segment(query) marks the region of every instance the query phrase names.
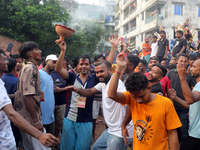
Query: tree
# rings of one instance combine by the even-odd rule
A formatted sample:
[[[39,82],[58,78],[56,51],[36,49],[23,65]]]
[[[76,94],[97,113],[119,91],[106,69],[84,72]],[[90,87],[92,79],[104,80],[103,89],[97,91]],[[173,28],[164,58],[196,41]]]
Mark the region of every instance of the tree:
[[[21,42],[29,41],[33,41],[39,44],[44,56],[52,53],[55,54],[59,54],[59,47],[55,44],[55,40],[59,38],[59,36],[56,32],[53,22],[60,22],[64,25],[70,24],[71,18],[64,8],[61,7],[58,0],[43,0],[43,4],[40,4],[40,0],[0,0],[0,11],[1,9],[0,18],[0,34],[14,39]],[[75,33],[70,37],[65,39],[68,49],[66,53],[70,58],[75,56],[79,56],[86,53],[91,55],[96,49],[96,44],[100,41],[101,37],[102,31],[101,27],[97,24],[93,23],[90,21],[81,21],[74,27]]]

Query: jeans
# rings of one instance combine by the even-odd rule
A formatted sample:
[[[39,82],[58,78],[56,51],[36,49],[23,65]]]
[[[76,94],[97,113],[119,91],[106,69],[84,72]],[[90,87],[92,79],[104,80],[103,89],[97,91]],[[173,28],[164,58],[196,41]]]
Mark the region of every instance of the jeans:
[[[102,134],[94,144],[95,145],[93,145],[91,150],[126,150],[128,147],[128,145],[125,145],[125,143],[122,137],[118,137],[109,133],[108,134],[108,130],[109,129],[105,130]],[[128,139],[129,145],[130,143],[133,147],[132,143],[133,145],[133,139],[131,138]]]
[[[188,136],[189,122],[188,115],[188,111],[182,110],[178,110],[177,113],[182,124],[182,127],[181,127],[177,129],[179,140],[179,142],[181,142]]]

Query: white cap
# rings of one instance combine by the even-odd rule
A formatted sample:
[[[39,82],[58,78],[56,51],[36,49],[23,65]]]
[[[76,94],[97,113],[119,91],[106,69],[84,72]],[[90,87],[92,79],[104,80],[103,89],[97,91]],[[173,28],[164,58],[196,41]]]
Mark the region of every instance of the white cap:
[[[58,60],[57,56],[52,54],[50,56],[49,54],[46,58],[46,62],[48,60],[54,60],[54,61]]]

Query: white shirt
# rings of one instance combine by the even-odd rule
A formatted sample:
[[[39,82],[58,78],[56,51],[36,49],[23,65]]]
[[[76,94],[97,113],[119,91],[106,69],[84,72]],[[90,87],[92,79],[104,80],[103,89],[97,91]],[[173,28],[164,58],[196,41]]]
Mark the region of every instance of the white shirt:
[[[158,46],[158,42],[154,43],[152,43],[151,48],[152,48],[151,52],[151,56],[149,57],[154,57],[156,55]]]
[[[12,130],[10,125],[10,121],[7,116],[3,110],[3,107],[9,104],[11,104],[11,101],[7,94],[7,92],[4,86],[4,82],[0,79],[0,150],[8,150],[14,148],[16,144],[15,141]]]
[[[108,127],[108,133],[112,134],[118,137],[122,137],[121,131],[121,127],[123,120],[125,116],[126,110],[126,106],[122,106],[121,104],[116,102],[113,100],[109,98],[108,98],[107,94],[110,82],[110,80],[107,85],[104,83],[98,83],[95,87],[98,91],[102,92],[102,101],[104,118],[106,123]],[[133,138],[133,125],[131,120],[130,122],[127,126],[128,131],[129,135],[130,136],[126,138]],[[122,81],[120,79],[119,82],[117,92],[125,92],[126,90],[126,89]]]

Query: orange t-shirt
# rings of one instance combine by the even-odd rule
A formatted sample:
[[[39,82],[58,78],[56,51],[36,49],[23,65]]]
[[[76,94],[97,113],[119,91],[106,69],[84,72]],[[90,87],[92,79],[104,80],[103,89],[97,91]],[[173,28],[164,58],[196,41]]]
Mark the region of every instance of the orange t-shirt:
[[[142,46],[142,51],[144,56],[148,55],[152,52],[150,51],[145,51],[144,47],[148,48],[146,49],[151,49],[151,44],[148,45],[147,43],[143,43]]]
[[[140,104],[135,101],[132,97],[130,93],[131,92],[124,92],[123,94],[125,95],[126,99],[126,104],[130,105],[132,115],[132,119],[134,127],[133,138],[133,150],[169,150],[168,146],[167,137],[168,139],[168,134],[167,130],[170,130],[178,128],[182,126],[182,125],[176,112],[172,102],[167,98],[156,94],[156,95],[155,99],[151,102],[144,104]]]

